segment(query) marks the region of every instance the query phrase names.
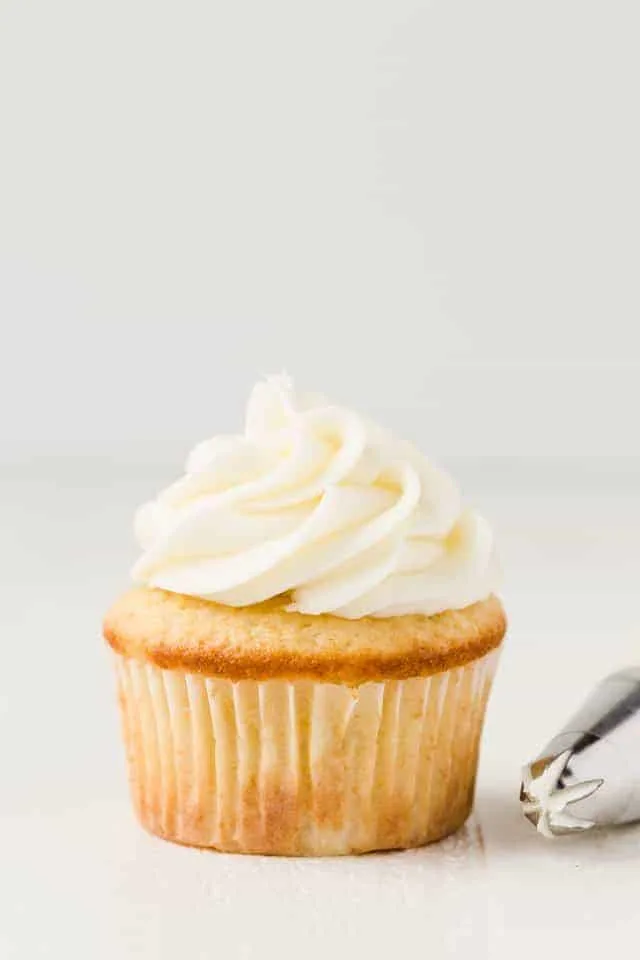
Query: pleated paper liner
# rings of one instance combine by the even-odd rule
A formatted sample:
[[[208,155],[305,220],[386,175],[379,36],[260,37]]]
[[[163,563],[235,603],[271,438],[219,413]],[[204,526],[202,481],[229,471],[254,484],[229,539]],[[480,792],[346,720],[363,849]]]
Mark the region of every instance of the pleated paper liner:
[[[481,729],[498,653],[494,652],[466,665],[430,677],[365,683],[355,687],[310,681],[230,681],[160,668],[116,654],[119,695],[133,801],[140,821],[150,832],[180,843],[246,853],[322,856],[418,846],[441,838],[462,826],[472,806]]]

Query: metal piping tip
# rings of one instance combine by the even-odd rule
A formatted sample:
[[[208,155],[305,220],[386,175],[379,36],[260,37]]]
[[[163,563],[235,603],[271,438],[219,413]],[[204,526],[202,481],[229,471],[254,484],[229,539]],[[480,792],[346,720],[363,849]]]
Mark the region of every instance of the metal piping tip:
[[[523,771],[520,798],[524,815],[544,837],[581,832],[593,828],[640,822],[640,667],[630,667],[602,679],[578,711]]]
[[[570,782],[569,761],[572,755],[572,750],[566,750],[557,756],[541,759],[524,768],[520,796],[524,816],[534,825],[540,834],[547,838],[587,830],[595,826],[595,821],[578,815],[567,807],[592,796],[605,782],[602,778]]]

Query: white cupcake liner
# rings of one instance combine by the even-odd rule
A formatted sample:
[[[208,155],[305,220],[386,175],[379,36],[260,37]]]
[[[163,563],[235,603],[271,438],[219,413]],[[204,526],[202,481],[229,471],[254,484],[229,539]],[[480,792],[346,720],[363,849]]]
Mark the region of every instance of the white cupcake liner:
[[[119,694],[134,806],[143,825],[153,833],[177,842],[237,852],[295,855],[332,855],[417,846],[445,836],[463,824],[472,806],[480,736],[498,650],[468,664],[430,677],[367,683],[351,686],[304,680],[232,681],[161,668],[116,654]]]

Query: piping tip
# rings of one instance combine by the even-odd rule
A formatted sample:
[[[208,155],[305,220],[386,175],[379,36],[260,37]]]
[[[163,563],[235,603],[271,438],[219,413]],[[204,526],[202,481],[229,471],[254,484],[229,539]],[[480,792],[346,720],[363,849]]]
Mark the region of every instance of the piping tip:
[[[520,799],[524,816],[547,838],[586,831],[594,828],[640,822],[640,667],[632,667],[617,672],[602,680],[577,712],[536,758],[523,768]]]
[[[524,768],[520,794],[520,799],[524,815],[535,827],[542,836],[549,838],[570,833],[585,831],[595,826],[595,821],[587,817],[578,815],[579,803],[593,795],[605,781],[601,778],[571,782],[569,763],[571,756],[571,750],[566,750],[557,756],[536,761]]]

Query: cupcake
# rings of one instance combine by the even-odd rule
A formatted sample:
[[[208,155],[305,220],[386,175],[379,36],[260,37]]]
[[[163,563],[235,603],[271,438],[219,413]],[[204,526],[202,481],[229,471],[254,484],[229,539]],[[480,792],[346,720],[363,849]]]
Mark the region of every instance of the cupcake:
[[[506,623],[501,603],[494,594],[496,571],[492,531],[478,514],[462,507],[455,483],[413,448],[362,417],[315,396],[297,395],[286,377],[259,382],[249,398],[244,434],[212,438],[194,448],[183,477],[138,511],[135,526],[142,553],[133,570],[134,587],[115,603],[105,619],[104,635],[113,650],[133,803],[140,822],[154,834],[180,843],[246,853],[301,855],[333,855],[418,846],[443,837],[461,826],[471,810],[484,711]]]

